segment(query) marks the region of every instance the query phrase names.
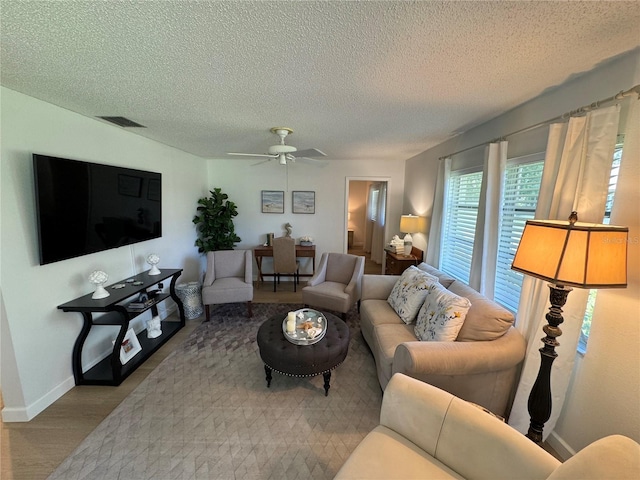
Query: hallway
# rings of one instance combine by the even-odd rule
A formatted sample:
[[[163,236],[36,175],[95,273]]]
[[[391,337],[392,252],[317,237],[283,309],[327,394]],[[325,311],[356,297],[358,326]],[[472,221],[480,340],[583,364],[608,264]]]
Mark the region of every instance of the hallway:
[[[357,255],[365,257],[365,263],[364,274],[382,274],[382,265],[376,263],[371,260],[371,254],[365,252],[361,249],[349,249],[348,252],[350,254]]]

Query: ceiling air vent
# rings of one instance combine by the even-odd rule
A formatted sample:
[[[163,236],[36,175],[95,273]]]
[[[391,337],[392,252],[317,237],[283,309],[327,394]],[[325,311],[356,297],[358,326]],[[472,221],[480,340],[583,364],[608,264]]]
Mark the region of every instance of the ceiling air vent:
[[[117,116],[101,116],[97,117],[107,121],[122,127],[133,127],[146,128],[146,127],[135,122],[125,117]]]

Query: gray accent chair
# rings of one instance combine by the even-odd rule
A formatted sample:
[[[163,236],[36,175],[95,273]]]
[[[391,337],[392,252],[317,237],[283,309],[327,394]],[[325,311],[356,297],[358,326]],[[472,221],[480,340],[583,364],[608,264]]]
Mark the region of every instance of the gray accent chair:
[[[252,271],[253,263],[251,250],[221,250],[207,253],[207,269],[202,289],[202,297],[206,315],[206,321],[210,321],[210,305],[243,302],[248,302],[248,316],[252,317],[253,284]]]
[[[346,320],[346,314],[356,302],[359,308],[361,296],[361,283],[364,270],[364,257],[349,254],[337,253],[323,253],[317,270],[302,291],[303,303],[308,306],[340,312],[343,320]]]
[[[297,285],[299,282],[299,263],[296,258],[295,239],[291,237],[278,237],[273,239],[273,260],[274,276],[273,291],[276,292],[276,283],[280,284],[280,274],[289,274],[294,276],[294,292],[297,291]]]

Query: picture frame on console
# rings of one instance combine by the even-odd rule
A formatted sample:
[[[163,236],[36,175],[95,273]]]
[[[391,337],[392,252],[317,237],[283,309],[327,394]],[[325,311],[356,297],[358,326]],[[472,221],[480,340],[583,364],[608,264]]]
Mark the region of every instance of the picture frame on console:
[[[315,191],[292,191],[292,213],[297,214],[315,214]]]
[[[262,213],[277,213],[284,214],[284,191],[261,190],[261,208]]]
[[[120,361],[122,365],[126,364],[129,361],[138,353],[143,350],[142,349],[141,345],[133,329],[129,328],[123,340],[120,351]]]

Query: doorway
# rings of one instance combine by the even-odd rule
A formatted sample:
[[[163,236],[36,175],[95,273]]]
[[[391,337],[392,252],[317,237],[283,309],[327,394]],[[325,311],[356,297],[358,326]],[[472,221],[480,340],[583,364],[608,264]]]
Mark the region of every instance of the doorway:
[[[347,220],[346,230],[347,236],[345,240],[347,252],[365,257],[365,274],[383,274],[384,248],[386,232],[386,222],[388,179],[376,177],[347,178],[347,196],[345,216]]]

